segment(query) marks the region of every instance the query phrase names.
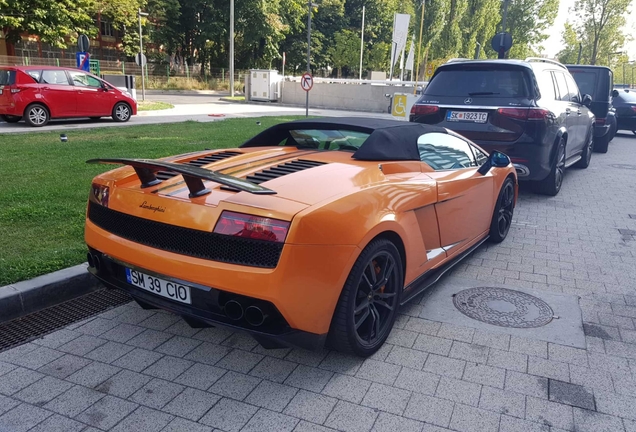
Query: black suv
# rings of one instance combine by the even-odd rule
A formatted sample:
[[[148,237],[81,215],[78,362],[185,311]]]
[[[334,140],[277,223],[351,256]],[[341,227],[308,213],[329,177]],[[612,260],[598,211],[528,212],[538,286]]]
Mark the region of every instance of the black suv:
[[[613,87],[613,73],[608,67],[602,66],[580,65],[567,65],[568,70],[573,77],[577,84],[581,93],[588,94],[592,97],[592,103],[590,109],[593,113],[595,117],[594,130],[594,150],[601,153],[607,153],[609,143],[613,138],[616,132],[616,117],[612,107],[611,95]]]
[[[565,66],[555,61],[531,58],[525,61],[513,60],[455,60],[438,67],[421,97],[411,110],[410,121],[438,125],[458,132],[488,151],[497,150],[504,152],[510,157],[516,169],[520,180],[532,181],[538,192],[554,196],[560,191],[565,168],[575,164],[583,169],[589,165],[593,148],[593,130],[594,116],[588,108],[592,101],[589,95],[581,96],[577,85]]]

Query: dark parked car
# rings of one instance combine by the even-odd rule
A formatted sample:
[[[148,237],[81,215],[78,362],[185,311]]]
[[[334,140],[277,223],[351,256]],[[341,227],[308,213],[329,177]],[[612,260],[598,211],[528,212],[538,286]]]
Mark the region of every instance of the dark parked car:
[[[568,70],[576,82],[582,94],[589,94],[592,98],[590,109],[593,113],[595,117],[594,130],[594,150],[601,153],[607,153],[609,143],[613,138],[616,131],[616,120],[614,111],[611,110],[612,104],[611,95],[613,87],[613,73],[608,67],[602,66],[580,65],[567,65]]]
[[[615,89],[612,94],[613,98],[612,103],[616,112],[617,130],[630,130],[636,135],[636,91],[628,89]]]
[[[593,129],[594,116],[588,108],[592,100],[589,95],[582,96],[577,85],[565,66],[557,62],[543,59],[528,59],[524,61],[515,60],[453,61],[438,67],[421,97],[411,110],[410,121],[438,125],[458,132],[488,151],[498,150],[507,154],[512,160],[520,180],[532,181],[539,193],[555,196],[561,188],[565,168],[575,165],[584,169],[589,165],[593,147]]]

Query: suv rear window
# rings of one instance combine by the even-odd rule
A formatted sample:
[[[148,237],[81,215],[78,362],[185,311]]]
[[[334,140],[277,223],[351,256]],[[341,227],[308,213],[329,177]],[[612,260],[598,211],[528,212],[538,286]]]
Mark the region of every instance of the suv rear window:
[[[3,69],[0,69],[0,86],[9,85],[15,84],[15,71]]]
[[[588,94],[594,98],[595,98],[596,88],[597,74],[593,72],[587,72],[572,70],[569,71],[576,82],[578,87],[581,94]]]
[[[470,69],[460,70],[440,70],[425,89],[425,95],[448,96],[464,96],[526,98],[529,94],[529,87],[524,72],[520,70],[492,69]]]

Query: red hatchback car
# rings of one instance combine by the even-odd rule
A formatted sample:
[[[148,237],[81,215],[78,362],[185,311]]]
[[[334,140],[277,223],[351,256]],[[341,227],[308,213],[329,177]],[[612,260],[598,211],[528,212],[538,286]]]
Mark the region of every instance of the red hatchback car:
[[[91,74],[77,69],[42,66],[1,66],[0,71],[0,119],[13,124],[22,119],[31,126],[40,127],[46,125],[52,119],[87,117],[94,119],[110,116],[117,122],[125,122],[137,113],[137,103],[128,92],[121,91],[110,84]]]

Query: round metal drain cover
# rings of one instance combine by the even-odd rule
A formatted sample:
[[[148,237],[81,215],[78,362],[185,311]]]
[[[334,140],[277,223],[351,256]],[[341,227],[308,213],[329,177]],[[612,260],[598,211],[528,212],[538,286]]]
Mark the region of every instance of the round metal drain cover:
[[[549,305],[541,299],[525,293],[504,288],[490,287],[477,287],[458,292],[453,298],[453,302],[456,308],[465,315],[473,319],[502,327],[529,328],[539,327],[548,324],[553,318],[553,312]]]

